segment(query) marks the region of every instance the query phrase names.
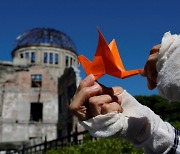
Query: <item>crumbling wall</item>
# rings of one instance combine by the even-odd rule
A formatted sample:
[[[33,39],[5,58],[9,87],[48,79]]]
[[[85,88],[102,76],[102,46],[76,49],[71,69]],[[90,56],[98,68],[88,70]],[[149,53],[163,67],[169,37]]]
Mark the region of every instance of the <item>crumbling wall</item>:
[[[0,131],[0,143],[15,142],[20,142],[20,143],[28,141],[29,139],[42,138],[47,137],[47,140],[55,139],[57,136],[57,126],[56,128],[58,117],[58,113],[57,86],[55,82],[51,76],[46,70],[43,66],[34,65],[36,66],[22,67],[24,68],[17,67],[9,69],[5,68],[0,71],[3,72],[3,76],[4,80],[2,80],[0,85],[1,89],[0,94],[1,95],[0,100],[2,114],[1,118]],[[41,103],[43,104],[42,112],[43,116],[42,120],[38,121],[30,121],[30,108],[32,102]],[[42,74],[42,86],[37,88],[31,88],[32,78],[32,74]]]

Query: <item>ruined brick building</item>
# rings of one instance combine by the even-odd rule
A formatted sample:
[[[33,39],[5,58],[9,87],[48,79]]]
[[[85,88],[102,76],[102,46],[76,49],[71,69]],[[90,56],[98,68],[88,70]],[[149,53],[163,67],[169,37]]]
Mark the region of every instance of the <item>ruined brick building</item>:
[[[74,43],[65,33],[53,29],[37,28],[28,31],[17,37],[16,42],[17,43],[15,47],[12,51],[12,62],[0,61],[0,148],[9,147],[17,147],[23,144],[29,144],[29,141],[34,142],[39,142],[46,137],[48,141],[72,132],[76,123],[76,122],[67,108],[72,97],[80,80],[77,60],[77,55]]]

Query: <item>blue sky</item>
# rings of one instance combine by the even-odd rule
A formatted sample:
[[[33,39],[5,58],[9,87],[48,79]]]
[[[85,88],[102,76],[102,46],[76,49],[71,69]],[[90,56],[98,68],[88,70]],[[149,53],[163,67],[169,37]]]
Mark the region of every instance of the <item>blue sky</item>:
[[[16,37],[25,31],[34,28],[40,27],[53,28],[64,32],[72,38],[76,45],[77,52],[86,56],[92,61],[96,49],[98,36],[97,31],[97,25],[109,43],[113,38],[116,39],[120,54],[126,69],[134,69],[143,67],[147,59],[151,47],[161,42],[161,38],[165,32],[170,31],[173,33],[180,33],[180,22],[179,18],[180,14],[179,10],[180,2],[179,0],[106,0],[39,0],[33,0],[29,1],[25,0],[0,0],[0,60],[11,61],[11,52],[15,44]],[[106,86],[121,86],[134,95],[145,95],[158,94],[157,90],[151,91],[147,89],[146,83],[146,79],[138,75],[125,79],[121,79],[106,75],[98,80]],[[82,79],[85,77],[84,72],[80,66]]]

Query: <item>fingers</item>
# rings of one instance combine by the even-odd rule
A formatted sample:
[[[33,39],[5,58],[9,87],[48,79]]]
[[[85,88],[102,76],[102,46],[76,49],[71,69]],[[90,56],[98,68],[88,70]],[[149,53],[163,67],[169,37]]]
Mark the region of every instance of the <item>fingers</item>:
[[[109,91],[112,97],[112,99],[110,103],[104,103],[101,108],[101,114],[105,114],[110,113],[115,111],[120,112],[122,113],[123,111],[123,109],[120,104],[121,104],[121,99],[122,101],[121,97],[117,97],[125,90],[121,87],[113,87],[113,89],[112,87],[110,91],[109,89]]]
[[[121,99],[119,99],[119,98],[115,96],[111,96],[107,94],[104,95],[96,96],[90,98],[89,101],[89,108],[92,116],[94,117],[100,114],[102,114],[102,108],[104,104],[108,104],[114,102],[118,102],[117,104],[119,103],[120,105]],[[108,111],[113,110],[113,111],[115,110],[117,111],[121,109],[117,108],[116,110],[114,106],[111,106],[113,107],[109,106],[110,108],[110,110],[103,110],[103,114],[104,113]],[[114,109],[111,109],[112,108]]]
[[[159,52],[159,50],[161,46],[161,44],[156,44],[158,45],[153,46],[151,50],[150,49],[150,54],[155,54],[153,53]]]
[[[101,109],[101,114],[105,114],[110,113],[116,111],[122,113],[123,112],[123,108],[116,102],[114,102],[107,104],[103,104],[102,108]]]
[[[89,107],[91,114],[93,117],[98,115],[100,114],[104,114],[115,111],[121,112],[122,110],[122,109],[119,104],[116,108],[113,104],[116,102],[117,104],[119,103],[120,105],[121,101],[121,98],[117,96],[120,94],[124,91],[123,88],[119,87],[108,88],[102,85],[101,84],[102,89],[101,90],[102,95],[91,97],[89,100]],[[105,106],[107,105],[104,104],[111,104],[109,105]],[[113,101],[114,103],[112,103]]]
[[[148,89],[151,90],[155,88],[156,88],[157,84],[157,82],[155,81],[150,80],[152,79],[147,78],[147,81]]]
[[[157,77],[158,73],[156,67],[156,63],[158,58],[158,54],[160,53],[158,53],[161,46],[160,44],[159,44],[155,46],[151,49],[150,54],[143,70],[141,74],[142,76],[147,77],[148,87],[151,90],[155,88],[157,84]]]
[[[90,87],[85,87],[83,88],[77,93],[76,94],[73,99],[73,100],[69,106],[69,110],[75,114],[79,119],[83,120],[87,120],[87,119],[89,116],[88,109],[86,105],[87,100],[91,97],[98,94],[101,88],[98,84],[96,84]]]
[[[84,120],[88,120],[86,119],[90,116],[89,111],[86,104],[87,100],[91,97],[95,95],[98,95],[102,89],[100,85],[96,83],[95,84],[94,76],[92,75],[90,75],[85,78],[85,79],[81,81],[80,85],[77,90],[74,96],[72,101],[69,106],[69,110],[75,114],[79,119]]]
[[[158,53],[154,53],[149,56],[144,68],[141,74],[141,75],[146,77],[147,76],[151,76],[152,73],[150,73],[156,71],[156,64],[158,57]]]
[[[120,95],[124,90],[122,87],[116,87],[118,86],[112,88],[113,92],[113,95],[116,96]]]
[[[92,117],[92,116],[96,116],[100,114],[101,114],[102,109],[101,108],[103,104],[105,104],[115,102],[120,102],[120,98],[119,101],[117,96],[124,90],[120,87],[118,87],[108,88],[96,82],[93,75],[90,75],[85,78],[85,79],[81,81],[80,85],[77,90],[73,98],[73,100],[69,106],[69,110],[75,114],[80,120],[86,120]],[[103,109],[103,113],[106,113],[112,111],[121,111],[121,108],[117,106],[115,110],[115,105],[111,105],[113,106],[108,109]],[[106,108],[106,107],[107,106],[103,107]]]
[[[102,88],[100,92],[102,94],[108,94],[112,96],[117,96],[123,92],[124,91],[123,88],[118,86],[110,88],[106,87],[103,85],[99,83],[98,83],[101,87]]]
[[[76,93],[80,91],[82,88],[91,86],[95,83],[95,79],[93,75],[91,74],[89,75],[88,75],[85,79],[81,81],[79,86],[76,92]]]

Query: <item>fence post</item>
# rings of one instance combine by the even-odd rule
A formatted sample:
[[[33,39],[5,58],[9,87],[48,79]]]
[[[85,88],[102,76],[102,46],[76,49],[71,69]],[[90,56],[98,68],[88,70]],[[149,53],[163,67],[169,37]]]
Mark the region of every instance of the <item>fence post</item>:
[[[75,127],[75,131],[73,135],[73,141],[75,144],[76,146],[78,143],[78,134],[77,127]]]
[[[22,150],[22,154],[26,153],[25,152],[25,146],[23,142]]]
[[[47,146],[47,136],[45,136],[44,146],[44,150],[43,153],[46,154]]]
[[[57,149],[58,139],[56,139],[55,144],[55,149]]]

